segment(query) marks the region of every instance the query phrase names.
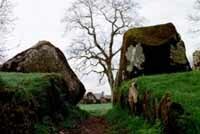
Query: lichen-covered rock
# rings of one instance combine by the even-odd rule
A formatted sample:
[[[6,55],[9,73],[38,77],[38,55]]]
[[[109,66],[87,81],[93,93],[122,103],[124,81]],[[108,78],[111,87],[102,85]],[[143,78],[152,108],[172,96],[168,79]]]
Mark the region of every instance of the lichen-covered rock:
[[[200,70],[200,51],[198,50],[196,50],[193,54],[193,66],[194,70]]]
[[[121,81],[133,78],[141,75],[145,75],[163,73],[169,73],[183,71],[187,71],[191,70],[191,68],[185,53],[185,46],[179,34],[178,34],[174,25],[170,23],[164,24],[155,26],[136,28],[131,29],[126,32],[123,39],[122,52],[121,50],[120,68],[117,77],[116,83],[118,86]]]
[[[85,92],[85,89],[83,85],[72,70],[69,65],[63,53],[57,48],[47,41],[40,41],[34,46],[18,54],[3,64],[0,70],[2,71],[11,72],[21,72],[28,73],[32,72],[53,73],[59,73],[63,76],[68,87],[69,93],[69,101],[73,104],[77,104],[83,96]]]

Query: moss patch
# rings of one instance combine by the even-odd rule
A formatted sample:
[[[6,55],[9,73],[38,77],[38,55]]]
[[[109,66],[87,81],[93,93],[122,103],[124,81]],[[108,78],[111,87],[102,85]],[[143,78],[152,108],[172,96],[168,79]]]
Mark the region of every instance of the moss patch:
[[[153,26],[139,28],[135,28],[131,29],[125,33],[125,38],[130,40],[139,42],[146,45],[154,46],[158,46],[164,44],[171,38],[177,35],[177,32],[173,24],[171,23],[167,23],[169,24],[165,24]]]

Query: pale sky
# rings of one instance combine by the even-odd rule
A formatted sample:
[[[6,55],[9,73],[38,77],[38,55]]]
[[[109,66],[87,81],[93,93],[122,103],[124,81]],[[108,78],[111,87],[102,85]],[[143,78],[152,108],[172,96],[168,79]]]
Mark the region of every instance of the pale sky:
[[[15,22],[15,29],[12,33],[7,43],[7,46],[12,48],[14,46],[20,44],[20,47],[8,52],[7,59],[10,58],[21,51],[32,46],[40,40],[47,40],[51,42],[58,47],[64,52],[66,51],[66,46],[70,45],[70,41],[72,37],[69,32],[67,35],[63,36],[64,32],[64,25],[60,22],[63,16],[67,7],[69,7],[71,0],[13,0],[16,4],[14,11],[14,15],[18,18]],[[142,8],[140,12],[147,20],[146,25],[155,25],[155,24],[171,22],[175,24],[179,33],[181,34],[182,38],[185,42],[187,51],[187,55],[191,62],[192,56],[192,52],[197,49],[200,48],[199,39],[195,37],[188,33],[188,29],[191,27],[187,19],[188,14],[192,12],[194,0],[175,0],[171,1],[167,0],[139,0]],[[98,92],[104,91],[108,94],[110,93],[109,89],[107,85],[99,86],[98,80],[92,76],[81,80],[87,89]],[[81,76],[78,74],[79,78]]]

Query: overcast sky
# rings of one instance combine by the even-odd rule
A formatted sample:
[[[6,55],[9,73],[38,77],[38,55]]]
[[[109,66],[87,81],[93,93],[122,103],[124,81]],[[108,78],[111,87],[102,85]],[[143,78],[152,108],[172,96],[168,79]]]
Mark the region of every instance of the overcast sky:
[[[20,47],[16,49],[9,52],[7,58],[11,58],[13,56],[17,53],[27,48],[32,46],[40,40],[48,40],[65,52],[67,45],[70,45],[70,40],[71,38],[70,33],[63,37],[64,30],[64,26],[60,21],[62,18],[66,8],[69,7],[72,0],[15,0],[16,5],[14,9],[14,14],[17,18],[15,25],[15,29],[12,33],[6,45],[10,47],[20,44]],[[190,25],[187,19],[187,17],[193,9],[194,0],[170,0],[172,1],[166,0],[139,0],[142,8],[140,12],[142,16],[146,17],[147,20],[146,25],[155,25],[155,24],[171,22],[174,23],[186,44],[187,54],[188,57],[191,61],[192,52],[200,47],[200,43],[198,46],[199,39],[195,37],[195,38],[191,36],[188,32]],[[98,82],[95,83],[93,76],[83,79],[82,80],[87,89],[92,89],[98,92],[106,91],[106,93],[110,93],[108,86],[98,86]]]

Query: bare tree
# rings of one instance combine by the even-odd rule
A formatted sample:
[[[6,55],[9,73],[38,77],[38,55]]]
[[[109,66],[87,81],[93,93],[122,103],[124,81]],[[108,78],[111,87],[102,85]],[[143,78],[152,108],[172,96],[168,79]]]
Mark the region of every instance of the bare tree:
[[[100,75],[100,81],[106,76],[108,80],[111,89],[114,89],[115,72],[118,68],[119,57],[119,53],[121,49],[121,41],[122,35],[128,28],[141,25],[143,18],[138,15],[139,4],[132,0],[76,0],[72,5],[67,11],[63,20],[66,25],[67,31],[72,30],[76,30],[76,35],[70,47],[69,59],[74,59],[76,63],[77,69],[85,74],[95,73]]]
[[[3,55],[4,50],[5,52],[4,43],[5,43],[7,34],[10,32],[11,28],[10,26],[9,28],[10,25],[13,21],[14,20],[12,16],[12,7],[13,7],[10,1],[8,0],[0,0],[0,59],[2,59]]]

